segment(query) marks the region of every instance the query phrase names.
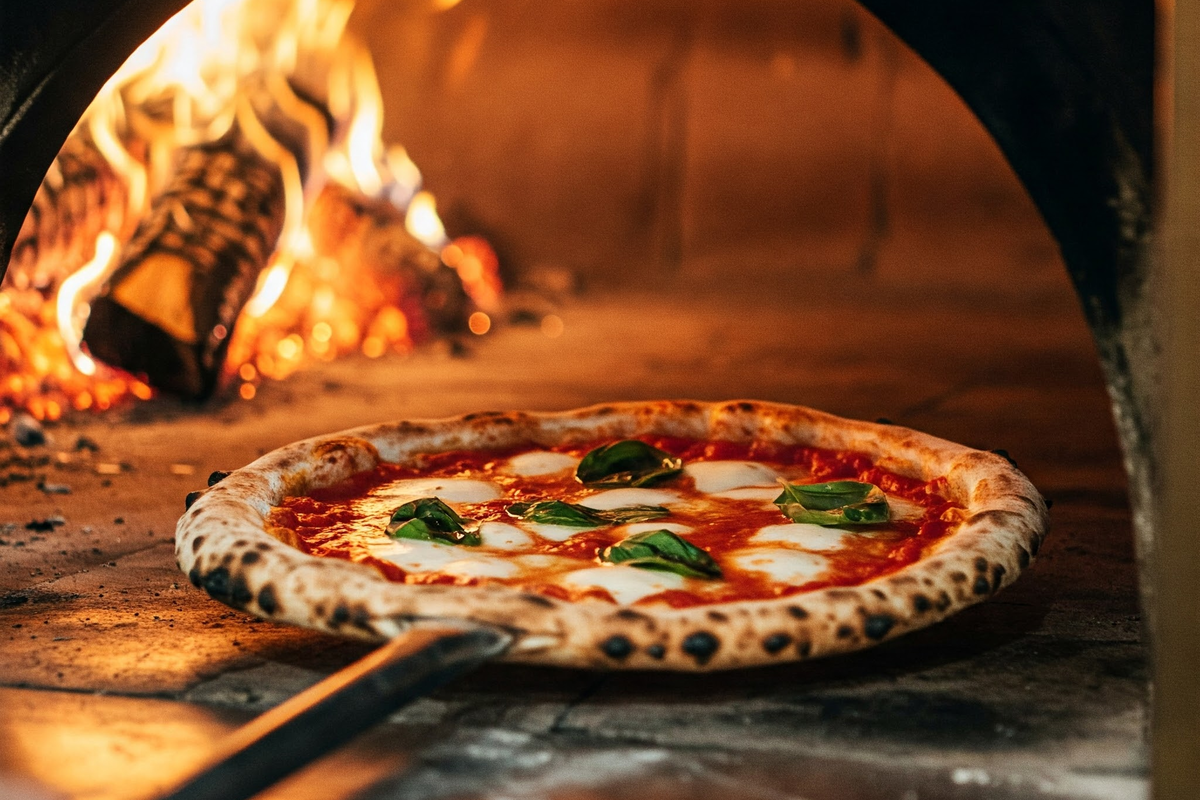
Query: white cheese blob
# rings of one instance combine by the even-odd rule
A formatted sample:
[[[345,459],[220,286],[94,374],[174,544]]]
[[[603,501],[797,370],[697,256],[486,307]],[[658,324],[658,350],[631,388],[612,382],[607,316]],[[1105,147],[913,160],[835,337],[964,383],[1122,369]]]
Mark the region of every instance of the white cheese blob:
[[[711,461],[688,464],[683,471],[693,478],[697,490],[704,493],[716,493],[744,487],[775,486],[779,475],[774,470],[762,464],[745,461]]]
[[[816,579],[828,569],[829,563],[825,557],[811,553],[787,548],[758,548],[739,551],[729,556],[728,561],[744,571],[766,574],[773,581],[789,585],[801,585]]]
[[[780,495],[782,490],[779,485],[771,487],[747,487],[712,493],[712,496],[722,498],[737,500],[761,500],[768,506],[772,505],[774,500]]]
[[[535,476],[553,474],[574,467],[579,463],[579,459],[569,455],[547,451],[534,451],[516,455],[510,459],[507,466],[508,471],[518,476]]]
[[[585,528],[554,524],[526,522],[525,527],[544,539],[559,542],[565,541],[574,535],[589,530],[594,530],[596,526]]]
[[[407,572],[434,572],[446,565],[463,557],[463,550],[461,546],[416,540],[406,540],[400,539],[372,545],[370,549],[372,555],[391,562],[399,566]]]
[[[453,478],[416,478],[400,480],[380,489],[376,492],[377,496],[393,501],[398,504],[425,497],[437,497],[448,503],[478,503],[498,499],[503,495],[500,487],[489,481]]]
[[[471,557],[451,562],[441,567],[438,571],[443,574],[468,578],[507,578],[515,576],[520,570],[519,566],[506,558],[478,555]]]
[[[924,516],[926,509],[918,504],[904,499],[888,496],[887,500],[889,508],[889,515],[891,520],[907,520],[918,521]]]
[[[554,569],[564,571],[580,566],[581,560],[552,554],[526,554],[512,557],[512,559],[523,567],[532,570],[542,571]]]
[[[603,491],[579,500],[578,504],[597,510],[610,510],[626,506],[637,505],[668,505],[682,502],[682,498],[675,492],[664,490],[645,488],[634,488],[620,488]]]
[[[491,548],[507,550],[518,550],[532,547],[535,541],[529,533],[512,524],[491,521],[483,523],[480,528],[481,541],[483,546]]]
[[[788,523],[763,527],[750,538],[754,543],[776,543],[787,544],[813,551],[827,551],[842,548],[854,534],[849,531],[806,523]]]
[[[685,533],[691,531],[692,527],[676,523],[652,521],[646,522],[628,524],[620,527],[619,530],[622,535],[629,536],[639,533],[658,530],[667,530],[676,533]]]
[[[646,570],[630,566],[615,565],[590,568],[571,572],[560,578],[559,582],[568,586],[581,588],[596,587],[607,590],[618,604],[627,605],[649,596],[665,591],[679,589],[684,586],[684,578],[674,573]]]

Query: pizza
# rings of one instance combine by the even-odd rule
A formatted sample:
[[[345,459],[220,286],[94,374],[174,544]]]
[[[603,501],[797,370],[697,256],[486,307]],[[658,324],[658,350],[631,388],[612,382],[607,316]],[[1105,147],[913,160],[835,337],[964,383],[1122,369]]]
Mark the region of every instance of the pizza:
[[[449,419],[376,425],[288,445],[218,480],[189,507],[177,528],[177,558],[192,582],[218,600],[263,616],[358,638],[390,638],[424,622],[500,626],[515,638],[507,658],[565,665],[629,668],[718,669],[782,662],[860,649],[932,623],[1005,587],[1035,557],[1049,524],[1044,499],[1007,459],[892,425],[847,420],[797,406],[745,401],[721,403],[665,402],[610,404],[561,413],[484,413]]]

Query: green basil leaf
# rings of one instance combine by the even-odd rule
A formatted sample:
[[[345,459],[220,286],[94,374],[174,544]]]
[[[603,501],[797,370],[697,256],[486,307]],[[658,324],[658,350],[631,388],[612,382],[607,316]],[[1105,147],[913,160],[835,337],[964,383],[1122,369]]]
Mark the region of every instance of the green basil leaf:
[[[584,456],[576,470],[576,479],[588,487],[619,487],[623,486],[642,487],[664,482],[680,474],[683,466],[682,460],[660,449],[639,440],[623,440],[593,449]]]
[[[481,539],[477,531],[466,527],[474,522],[464,519],[437,497],[427,497],[405,503],[393,511],[386,528],[387,535],[393,538],[403,538],[473,546],[481,545]]]
[[[792,522],[813,524],[830,527],[886,523],[890,517],[886,496],[881,489],[871,483],[843,480],[817,484],[796,484],[784,483],[782,493],[773,501]]]
[[[587,528],[603,527],[609,523],[592,510],[582,506],[555,500],[549,500],[530,503],[518,503],[508,506],[506,511],[509,515],[537,523],[559,525],[570,527]]]
[[[607,510],[594,512],[612,524],[625,524],[648,521],[665,517],[670,515],[670,510],[662,506],[640,505],[630,505]]]
[[[635,534],[605,549],[600,556],[601,561],[617,564],[626,564],[640,568],[673,572],[686,577],[707,578],[719,578],[723,576],[720,567],[707,552],[667,530],[663,529]]]
[[[517,503],[509,506],[505,511],[511,516],[538,523],[560,525],[569,527],[592,528],[650,520],[669,515],[669,510],[660,506],[636,505],[607,510],[594,510],[581,505],[555,500],[549,500],[530,503]]]

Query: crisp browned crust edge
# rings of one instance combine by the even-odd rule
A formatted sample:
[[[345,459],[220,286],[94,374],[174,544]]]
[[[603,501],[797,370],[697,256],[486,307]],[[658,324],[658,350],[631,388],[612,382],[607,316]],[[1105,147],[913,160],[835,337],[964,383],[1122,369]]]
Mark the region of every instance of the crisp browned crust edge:
[[[346,636],[370,639],[388,638],[419,621],[464,620],[501,626],[517,634],[508,659],[582,667],[712,670],[761,665],[849,652],[922,628],[989,597],[1012,582],[1037,553],[1049,525],[1045,502],[1028,480],[1005,459],[901,427],[843,419],[803,407],[752,401],[721,402],[658,401],[608,404],[558,413],[478,413],[450,419],[373,425],[287,445],[234,472],[202,495],[177,523],[177,562],[194,584],[222,602],[260,616]],[[685,609],[623,607],[597,602],[565,602],[503,586],[471,587],[393,584],[369,566],[306,555],[264,532],[265,516],[283,497],[330,484],[384,460],[402,462],[415,454],[455,449],[498,448],[526,442],[545,444],[656,434],[743,441],[754,439],[867,452],[885,469],[926,480],[946,476],[952,498],[967,506],[967,520],[929,557],[892,574],[853,588],[832,588],[777,600],[739,602]]]

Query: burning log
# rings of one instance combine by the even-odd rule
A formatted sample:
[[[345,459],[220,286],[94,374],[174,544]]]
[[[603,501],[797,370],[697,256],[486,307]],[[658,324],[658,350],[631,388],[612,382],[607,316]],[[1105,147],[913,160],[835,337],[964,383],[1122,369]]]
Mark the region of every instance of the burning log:
[[[56,285],[91,257],[98,234],[106,230],[114,231],[123,228],[126,211],[126,186],[86,132],[80,132],[68,139],[42,183],[16,240],[9,266],[8,281],[18,289],[48,289]]]
[[[56,419],[65,409],[107,408],[128,394],[147,400],[155,387],[186,398],[206,399],[224,377],[241,379],[240,396],[251,400],[258,377],[279,378],[298,367],[307,354],[321,360],[356,351],[371,357],[408,349],[434,335],[465,330],[468,313],[495,308],[500,289],[496,257],[486,242],[462,239],[448,245],[430,194],[418,192],[406,214],[377,196],[411,197],[421,181],[416,166],[381,142],[381,100],[369,54],[342,33],[351,4],[334,0],[288,5],[286,20],[239,7],[181,13],[149,40],[95,100],[48,175],[19,236],[0,303],[0,423],[20,406],[38,418]],[[305,178],[323,169],[334,182],[305,214]]]
[[[269,161],[250,144],[238,125],[217,141],[181,149],[176,173],[124,249],[119,264],[100,296],[94,300],[83,338],[94,356],[134,374],[143,374],[151,385],[186,398],[205,399],[215,390],[236,317],[253,292],[260,272],[275,248],[285,221],[285,194],[279,165]]]
[[[308,217],[308,228],[316,254],[334,259],[346,268],[366,273],[391,296],[390,300],[403,312],[407,320],[409,338],[418,343],[433,334],[461,332],[470,311],[470,301],[457,274],[443,264],[439,256],[412,235],[406,228],[404,214],[389,202],[368,197],[336,184],[329,184],[317,199]]]

